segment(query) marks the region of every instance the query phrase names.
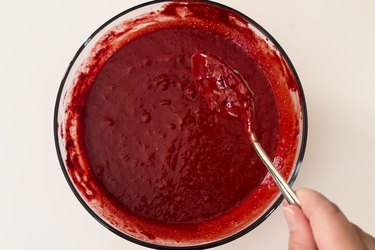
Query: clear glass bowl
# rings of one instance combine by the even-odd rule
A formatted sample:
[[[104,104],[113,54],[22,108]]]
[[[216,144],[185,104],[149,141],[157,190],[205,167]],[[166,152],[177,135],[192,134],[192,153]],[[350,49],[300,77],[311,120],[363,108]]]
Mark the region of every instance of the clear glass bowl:
[[[66,136],[63,131],[66,127],[68,105],[73,89],[77,83],[76,79],[79,74],[87,70],[89,59],[96,55],[98,51],[95,46],[103,40],[110,31],[121,31],[127,27],[123,24],[128,21],[151,12],[160,10],[164,5],[174,1],[151,1],[131,8],[110,19],[94,32],[78,50],[69,66],[60,86],[56,101],[54,116],[54,134],[57,152],[61,167],[67,181],[73,192],[80,202],[91,215],[104,226],[116,234],[128,240],[147,247],[161,249],[197,249],[213,247],[229,242],[249,232],[263,222],[276,208],[283,199],[268,174],[259,188],[259,195],[263,192],[270,192],[266,205],[256,212],[249,211],[249,217],[243,217],[241,223],[229,229],[223,229],[221,234],[213,237],[203,237],[186,241],[182,240],[176,241],[172,239],[149,238],[136,231],[136,227],[131,230],[120,221],[116,221],[116,214],[108,215],[105,204],[100,204],[87,196],[90,191],[77,187],[77,182],[72,178],[75,173],[69,170],[67,164]],[[290,81],[295,82],[291,88],[288,83],[284,83],[284,97],[292,102],[298,125],[296,149],[289,170],[283,173],[291,185],[295,180],[304,154],[307,136],[307,114],[304,94],[297,74],[286,53],[271,35],[252,19],[237,11],[221,4],[209,1],[203,2],[231,12],[247,21],[246,28],[251,30],[263,41],[262,45],[275,52],[280,58],[280,69],[289,72]],[[280,75],[275,78],[270,77],[271,84],[278,84],[277,81],[283,82],[285,76]],[[142,28],[148,25],[147,23],[139,23],[138,27],[132,27],[135,29]],[[90,170],[82,168],[81,173]],[[125,32],[125,36],[132,31]]]

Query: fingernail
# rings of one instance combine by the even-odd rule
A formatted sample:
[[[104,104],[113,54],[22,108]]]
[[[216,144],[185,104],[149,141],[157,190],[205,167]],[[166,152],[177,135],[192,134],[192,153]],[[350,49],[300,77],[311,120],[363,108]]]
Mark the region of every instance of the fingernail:
[[[285,198],[282,202],[282,206],[285,207],[289,205],[289,204]]]
[[[288,225],[289,231],[295,231],[297,227],[297,224],[295,215],[294,211],[288,206],[286,206],[283,208],[284,216]]]

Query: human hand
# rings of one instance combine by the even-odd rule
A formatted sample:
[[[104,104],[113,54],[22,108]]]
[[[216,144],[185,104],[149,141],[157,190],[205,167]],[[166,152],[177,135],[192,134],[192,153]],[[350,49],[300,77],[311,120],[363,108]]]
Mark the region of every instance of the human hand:
[[[297,193],[301,203],[301,208],[293,205],[289,205],[284,200],[284,213],[289,229],[290,234],[289,239],[289,250],[313,250],[317,249],[324,250],[371,250],[375,249],[375,239],[357,226],[351,223],[345,216],[337,206],[321,194],[315,191],[308,189],[301,189]]]

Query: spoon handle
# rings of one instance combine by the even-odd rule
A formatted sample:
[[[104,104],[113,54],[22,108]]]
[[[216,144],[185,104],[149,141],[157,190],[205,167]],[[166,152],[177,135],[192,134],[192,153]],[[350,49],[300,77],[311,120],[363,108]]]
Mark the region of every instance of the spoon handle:
[[[257,153],[269,171],[274,180],[282,193],[288,202],[288,203],[293,205],[300,206],[300,202],[296,194],[289,185],[276,168],[270,159],[257,139],[254,133],[251,133],[251,140],[254,148]]]

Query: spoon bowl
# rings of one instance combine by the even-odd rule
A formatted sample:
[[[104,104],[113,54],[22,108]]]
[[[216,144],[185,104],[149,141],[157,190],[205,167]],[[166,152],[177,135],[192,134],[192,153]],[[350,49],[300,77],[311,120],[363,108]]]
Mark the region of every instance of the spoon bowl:
[[[270,173],[281,192],[290,204],[300,206],[300,202],[296,194],[288,184],[286,180],[282,176],[272,162],[258,140],[256,135],[252,127],[252,115],[254,111],[253,95],[246,82],[239,74],[236,70],[232,68],[223,61],[214,56],[202,53],[196,53],[191,57],[192,65],[192,71],[195,81],[198,93],[204,97],[210,109],[223,115],[241,119],[246,129],[249,138],[256,152]]]

